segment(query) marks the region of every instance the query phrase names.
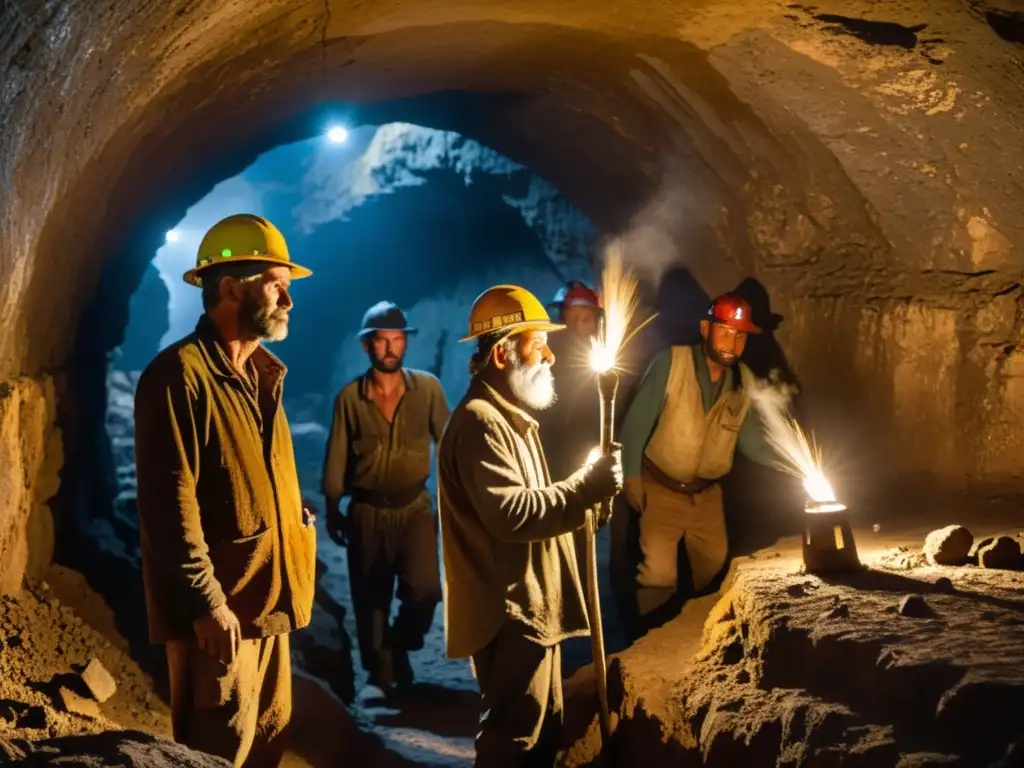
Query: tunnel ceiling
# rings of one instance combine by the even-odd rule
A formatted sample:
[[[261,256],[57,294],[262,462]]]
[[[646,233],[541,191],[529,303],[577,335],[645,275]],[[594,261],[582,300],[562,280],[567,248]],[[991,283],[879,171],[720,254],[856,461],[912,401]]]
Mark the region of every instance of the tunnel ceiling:
[[[687,265],[712,293],[754,273],[789,319],[785,335],[808,384],[839,371],[859,389],[850,398],[903,411],[917,441],[929,442],[929,428],[957,435],[979,415],[1002,407],[1016,363],[1024,177],[1022,16],[1008,0],[921,0],[895,4],[832,1],[811,5],[736,0],[621,3],[599,0],[472,2],[294,2],[199,0],[166,3],[17,0],[0,11],[0,125],[5,139],[0,148],[0,374],[33,376],[63,364],[103,264],[130,251],[150,252],[190,203],[274,144],[319,132],[327,114],[347,115],[355,123],[399,120],[458,131],[502,152],[557,185],[607,236],[625,235],[629,259],[656,275],[668,260]],[[919,368],[948,378],[953,395],[927,411],[913,411],[917,391],[900,377]],[[948,441],[918,462],[933,467],[947,452]]]

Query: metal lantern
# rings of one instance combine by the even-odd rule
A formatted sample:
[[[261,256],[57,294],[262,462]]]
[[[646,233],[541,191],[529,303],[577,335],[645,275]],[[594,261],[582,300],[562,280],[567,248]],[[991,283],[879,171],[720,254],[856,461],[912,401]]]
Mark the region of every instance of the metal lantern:
[[[805,529],[803,539],[803,559],[808,572],[859,570],[863,568],[858,555],[849,519],[849,511],[845,505],[834,502],[822,503],[809,501],[805,507]]]

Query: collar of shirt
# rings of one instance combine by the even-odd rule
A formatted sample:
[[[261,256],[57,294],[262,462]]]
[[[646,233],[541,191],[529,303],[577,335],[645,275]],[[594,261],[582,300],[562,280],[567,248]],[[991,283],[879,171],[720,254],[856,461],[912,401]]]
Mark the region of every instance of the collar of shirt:
[[[710,409],[723,393],[732,390],[734,372],[732,367],[725,368],[722,376],[718,382],[712,382],[708,363],[701,344],[697,344],[692,347],[695,369],[698,381],[702,394],[702,398],[706,412]]]
[[[364,373],[360,380],[359,391],[361,398],[367,401],[373,401],[373,370],[371,369]],[[406,391],[413,391],[418,387],[415,379],[407,369],[401,368],[402,372]]]
[[[205,314],[200,317],[195,330],[195,334],[204,358],[211,371],[220,378],[243,380],[241,375],[231,364],[215,326],[209,316]],[[287,367],[260,343],[248,360],[255,368],[260,378],[268,377],[276,387],[287,371]]]

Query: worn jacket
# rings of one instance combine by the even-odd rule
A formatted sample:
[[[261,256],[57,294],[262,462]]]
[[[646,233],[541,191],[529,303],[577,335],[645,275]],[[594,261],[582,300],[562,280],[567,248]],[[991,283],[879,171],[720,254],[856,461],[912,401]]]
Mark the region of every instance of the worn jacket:
[[[158,642],[191,637],[193,620],[227,603],[241,621],[243,636],[251,638],[284,633],[307,625],[311,616],[315,568],[315,527],[305,524],[289,427],[281,401],[285,366],[261,346],[252,354],[243,377],[232,367],[207,316],[202,317],[195,332],[160,353],[141,375],[135,399],[136,459],[143,567],[151,641]]]
[[[447,656],[464,659],[488,645],[508,617],[526,626],[528,639],[550,646],[570,637],[590,634],[572,533],[585,524],[587,509],[599,502],[581,469],[564,481],[551,483],[535,420],[483,381],[475,378],[466,396],[453,412],[438,450],[439,511],[445,571],[445,604]]]
[[[650,365],[631,404],[621,431],[624,473],[627,479],[641,476],[645,454],[664,472],[680,482],[689,482],[698,477],[710,480],[719,478],[730,470],[735,449],[755,462],[772,467],[778,467],[778,455],[768,442],[763,424],[756,410],[750,407],[748,389],[753,376],[743,363],[725,370],[719,382],[712,382],[705,357],[700,345],[672,347],[658,354]]]
[[[339,499],[355,490],[376,491],[399,491],[425,482],[430,473],[431,439],[438,442],[450,414],[440,381],[428,372],[404,369],[405,390],[391,424],[386,420],[374,402],[368,373],[360,376],[345,386],[335,398],[332,424],[325,457],[322,489],[328,499]]]

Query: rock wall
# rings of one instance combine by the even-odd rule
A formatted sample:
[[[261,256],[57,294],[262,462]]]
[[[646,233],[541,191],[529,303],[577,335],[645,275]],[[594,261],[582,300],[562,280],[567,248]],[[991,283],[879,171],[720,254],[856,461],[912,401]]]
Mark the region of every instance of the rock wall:
[[[1024,404],[1021,292],[1016,286],[994,295],[982,290],[971,296],[952,294],[948,300],[882,299],[862,302],[828,298],[795,300],[781,340],[788,349],[810,351],[796,359],[806,387],[821,395],[816,402],[818,410],[833,409],[829,419],[840,444],[845,434],[848,452],[870,457],[869,467],[899,466],[903,471],[962,488],[980,480],[988,484],[1010,483],[1020,475],[1021,433],[1019,426]]]
[[[188,204],[272,146],[318,133],[328,113],[362,123],[409,122],[470,136],[547,179],[607,236],[636,235],[630,258],[657,273],[683,266],[712,294],[756,276],[786,319],[777,333],[831,441],[851,455],[853,483],[887,474],[925,473],[952,486],[1010,483],[1024,474],[1019,348],[1024,221],[1020,216],[1024,122],[1021,10],[1005,0],[915,0],[897,5],[858,0],[823,0],[814,6],[755,2],[656,2],[628,10],[612,0],[587,2],[353,3],[343,0],[283,7],[268,0],[231,4],[200,0],[184,8],[140,2],[101,8],[83,0],[55,4],[7,3],[0,12],[0,129],[6,138],[0,154],[0,339],[0,377],[37,377],[69,362],[76,332],[105,264],[128,253],[151,253]],[[21,451],[9,448],[0,461],[21,466]]]
[[[0,451],[5,459],[0,475],[0,595],[19,592],[24,576],[37,576],[48,566],[54,550],[54,520],[48,503],[55,494],[59,484],[58,472],[62,455],[60,431],[55,427],[56,394],[53,379],[47,377],[40,379],[19,378],[0,381]]]

